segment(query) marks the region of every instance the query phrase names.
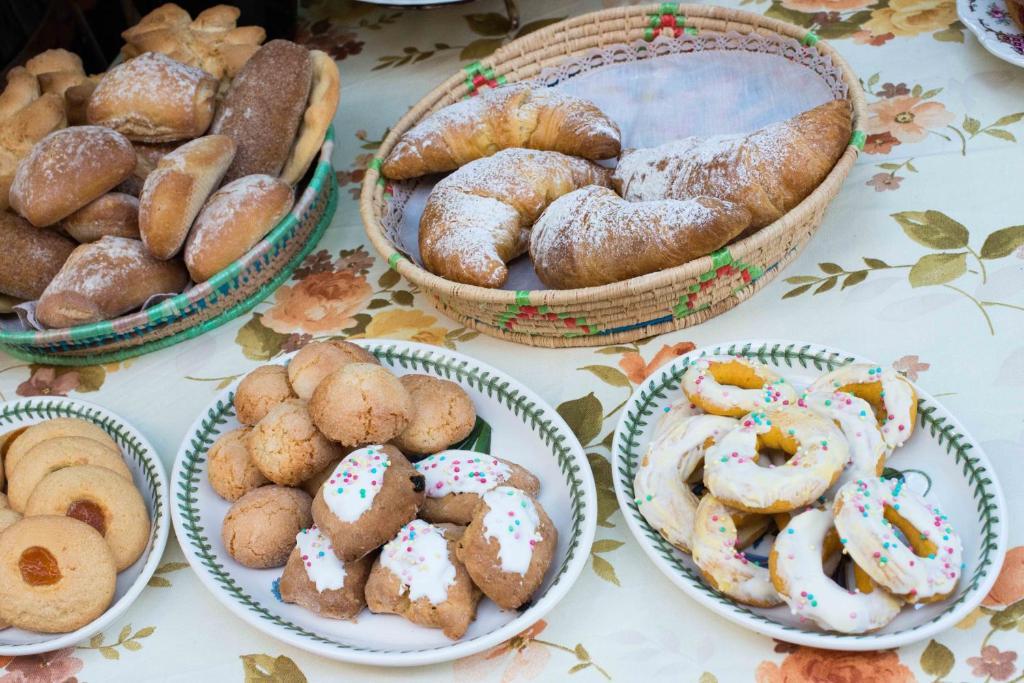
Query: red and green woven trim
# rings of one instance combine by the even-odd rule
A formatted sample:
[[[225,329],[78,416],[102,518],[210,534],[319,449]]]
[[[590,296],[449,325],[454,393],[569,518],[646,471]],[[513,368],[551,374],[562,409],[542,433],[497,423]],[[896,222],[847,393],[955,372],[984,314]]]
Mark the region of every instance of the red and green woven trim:
[[[712,268],[698,277],[699,283],[690,286],[687,292],[681,296],[672,311],[674,317],[681,318],[702,311],[710,306],[710,302],[701,301],[701,296],[706,290],[710,289],[719,278],[739,275],[743,283],[737,290],[755,281],[763,275],[763,269],[756,265],[734,260],[728,249],[724,248],[711,254],[712,262]]]
[[[664,32],[673,37],[679,38],[684,33],[697,36],[698,30],[694,27],[685,27],[686,17],[681,11],[679,5],[672,3],[662,3],[657,13],[648,15],[648,26],[643,33],[645,41],[651,41]]]
[[[497,87],[506,83],[506,78],[502,75],[496,75],[492,67],[484,67],[479,61],[475,61],[463,67],[463,71],[467,74],[466,79],[466,84],[469,91],[468,96],[474,96],[478,94],[480,88],[485,85],[491,88]]]
[[[393,189],[387,178],[382,175],[378,176],[376,183],[380,186],[384,187],[384,195],[389,198],[393,193]],[[368,163],[368,168],[376,170],[380,175],[383,162],[383,158],[375,157]]]
[[[519,320],[543,318],[552,321],[562,321],[567,330],[564,336],[569,337],[585,336],[599,333],[601,329],[595,325],[588,324],[585,318],[576,316],[570,313],[561,313],[553,311],[550,307],[545,305],[537,306],[529,305],[529,292],[524,290],[518,290],[515,295],[516,303],[508,305],[506,309],[497,319],[497,326],[507,331],[514,331]]]

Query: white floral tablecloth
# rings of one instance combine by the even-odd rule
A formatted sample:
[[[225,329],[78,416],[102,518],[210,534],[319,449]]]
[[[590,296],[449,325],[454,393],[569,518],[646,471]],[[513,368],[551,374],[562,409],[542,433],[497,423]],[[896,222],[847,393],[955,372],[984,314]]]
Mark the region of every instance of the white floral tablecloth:
[[[280,644],[234,618],[200,585],[173,539],[155,579],[117,627],[76,648],[37,657],[0,658],[0,683],[82,681],[503,680],[632,680],[797,682],[1024,681],[1024,480],[1024,263],[1021,171],[1024,166],[1024,71],[989,56],[958,21],[953,0],[742,0],[743,8],[811,26],[837,46],[862,77],[869,96],[868,144],[810,246],[780,277],[749,302],[698,327],[622,347],[546,351],[515,346],[464,330],[432,308],[367,246],[355,200],[362,174],[388,124],[461,65],[488,54],[510,38],[561,18],[603,7],[597,0],[521,0],[522,28],[511,31],[499,1],[487,0],[422,13],[328,0],[303,0],[300,39],[339,59],[342,77],[335,160],[342,196],[334,222],[317,250],[291,279],[251,314],[203,336],[131,362],[77,369],[28,366],[0,353],[1,397],[46,393],[79,395],[126,416],[156,444],[169,468],[185,430],[218,388],[262,362],[326,334],[409,339],[456,348],[516,375],[561,410],[585,443],[600,492],[600,522],[588,569],[562,604],[535,626],[495,650],[456,663],[406,670],[387,670],[341,664]],[[932,641],[894,651],[853,654],[828,653],[781,643],[747,632],[700,607],[672,586],[649,562],[629,534],[613,496],[607,444],[624,399],[656,366],[695,346],[751,336],[816,341],[862,354],[903,371],[954,410],[996,463],[1010,506],[1010,554],[994,590],[968,619]],[[1007,21],[995,4],[992,21]]]

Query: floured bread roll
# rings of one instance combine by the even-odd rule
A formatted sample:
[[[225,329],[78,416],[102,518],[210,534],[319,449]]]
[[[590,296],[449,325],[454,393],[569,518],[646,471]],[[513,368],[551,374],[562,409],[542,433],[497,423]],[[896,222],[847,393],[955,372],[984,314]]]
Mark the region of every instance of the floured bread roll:
[[[59,95],[52,93],[42,94],[37,78],[23,67],[15,67],[8,72],[6,88],[0,94],[0,210],[8,209],[9,205],[9,193],[19,161],[26,156],[36,143],[55,130],[65,127],[66,121],[63,101]]]

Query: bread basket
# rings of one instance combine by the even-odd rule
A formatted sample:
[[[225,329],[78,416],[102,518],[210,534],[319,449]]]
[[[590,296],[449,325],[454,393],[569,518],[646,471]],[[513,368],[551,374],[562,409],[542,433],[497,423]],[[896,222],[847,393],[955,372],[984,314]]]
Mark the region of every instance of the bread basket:
[[[808,29],[752,13],[715,6],[670,3],[608,9],[569,19],[508,43],[482,62],[472,64],[429,93],[392,128],[364,179],[359,205],[369,240],[395,270],[420,288],[442,312],[466,326],[508,341],[547,347],[593,346],[625,342],[697,324],[720,314],[752,296],[791,261],[816,231],[828,206],[854,164],[866,136],[858,129],[866,117],[864,92],[857,77],[839,54]],[[616,45],[649,42],[653,60],[665,42],[657,42],[661,34],[681,40],[700,35],[715,38],[718,49],[739,50],[762,36],[780,37],[780,56],[807,65],[811,57],[828,59],[853,106],[853,134],[849,146],[824,181],[806,199],[773,224],[714,253],[670,269],[603,286],[564,290],[497,290],[456,283],[430,273],[397,247],[394,231],[388,231],[395,189],[379,172],[381,163],[401,136],[431,112],[475,93],[479,87],[533,79],[554,65]]]
[[[144,310],[109,320],[62,329],[15,331],[0,331],[0,348],[15,357],[29,361],[59,365],[87,365],[118,361],[166,347],[209,331],[248,311],[285,281],[313,248],[329,225],[336,209],[338,189],[332,163],[333,125],[328,131],[310,181],[298,198],[291,212],[261,241],[246,254],[210,279]]]

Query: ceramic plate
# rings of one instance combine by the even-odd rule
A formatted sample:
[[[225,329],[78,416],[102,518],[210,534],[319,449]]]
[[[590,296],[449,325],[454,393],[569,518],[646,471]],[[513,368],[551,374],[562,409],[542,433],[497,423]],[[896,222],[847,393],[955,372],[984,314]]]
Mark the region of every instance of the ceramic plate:
[[[1005,0],[957,0],[957,7],[959,18],[975,35],[983,47],[998,58],[1019,66],[1024,66],[1024,35],[1009,17],[1006,9]]]
[[[84,401],[62,397],[40,397],[23,399],[0,404],[0,434],[58,417],[80,418],[96,424],[106,431],[118,445],[148,508],[152,523],[150,541],[146,551],[136,563],[118,575],[114,602],[104,614],[87,626],[68,634],[43,634],[11,628],[0,631],[0,655],[9,656],[27,655],[55,650],[74,645],[106,629],[124,613],[144,589],[159,563],[167,543],[170,526],[166,511],[167,495],[166,473],[156,451],[145,437],[120,417],[103,408]]]
[[[879,632],[861,635],[845,635],[826,632],[799,622],[786,606],[769,609],[750,608],[736,603],[712,590],[700,577],[690,556],[675,549],[645,521],[634,502],[633,481],[638,461],[646,449],[660,416],[681,394],[679,383],[686,368],[701,357],[741,356],[762,361],[777,370],[800,389],[825,372],[848,363],[871,361],[837,349],[799,342],[757,340],[728,343],[694,350],[664,367],[645,381],[631,397],[616,430],[613,448],[616,493],[630,529],[653,563],[674,583],[703,606],[744,627],[787,642],[827,649],[867,650],[894,648],[927,638],[953,626],[978,605],[994,583],[1007,548],[1007,515],[1002,492],[994,471],[980,445],[940,403],[916,386],[919,399],[917,432],[887,462],[886,476],[902,476],[910,489],[941,505],[963,540],[966,567],[954,597],[915,609],[906,607],[895,620]]]
[[[539,499],[559,530],[557,552],[545,581],[529,608],[521,612],[501,611],[491,601],[481,601],[476,620],[462,640],[451,642],[438,630],[417,626],[397,616],[362,613],[356,623],[324,619],[298,606],[282,603],[275,595],[275,583],[283,569],[251,570],[231,560],[222,543],[220,529],[230,503],[220,499],[208,484],[205,453],[220,434],[239,427],[232,405],[235,386],[223,390],[201,414],[186,436],[172,472],[172,486],[177,498],[172,514],[178,538],[193,569],[214,596],[239,617],[269,635],[310,652],[340,660],[383,666],[419,665],[459,658],[488,649],[511,637],[543,617],[566,594],[586,563],[596,528],[596,500],[593,478],[580,444],[557,412],[536,394],[506,374],[461,354],[423,344],[375,340],[356,342],[376,355],[382,364],[397,375],[415,373],[428,374],[457,382],[470,394],[479,416],[474,449],[489,452],[525,466],[540,478],[542,487]]]

